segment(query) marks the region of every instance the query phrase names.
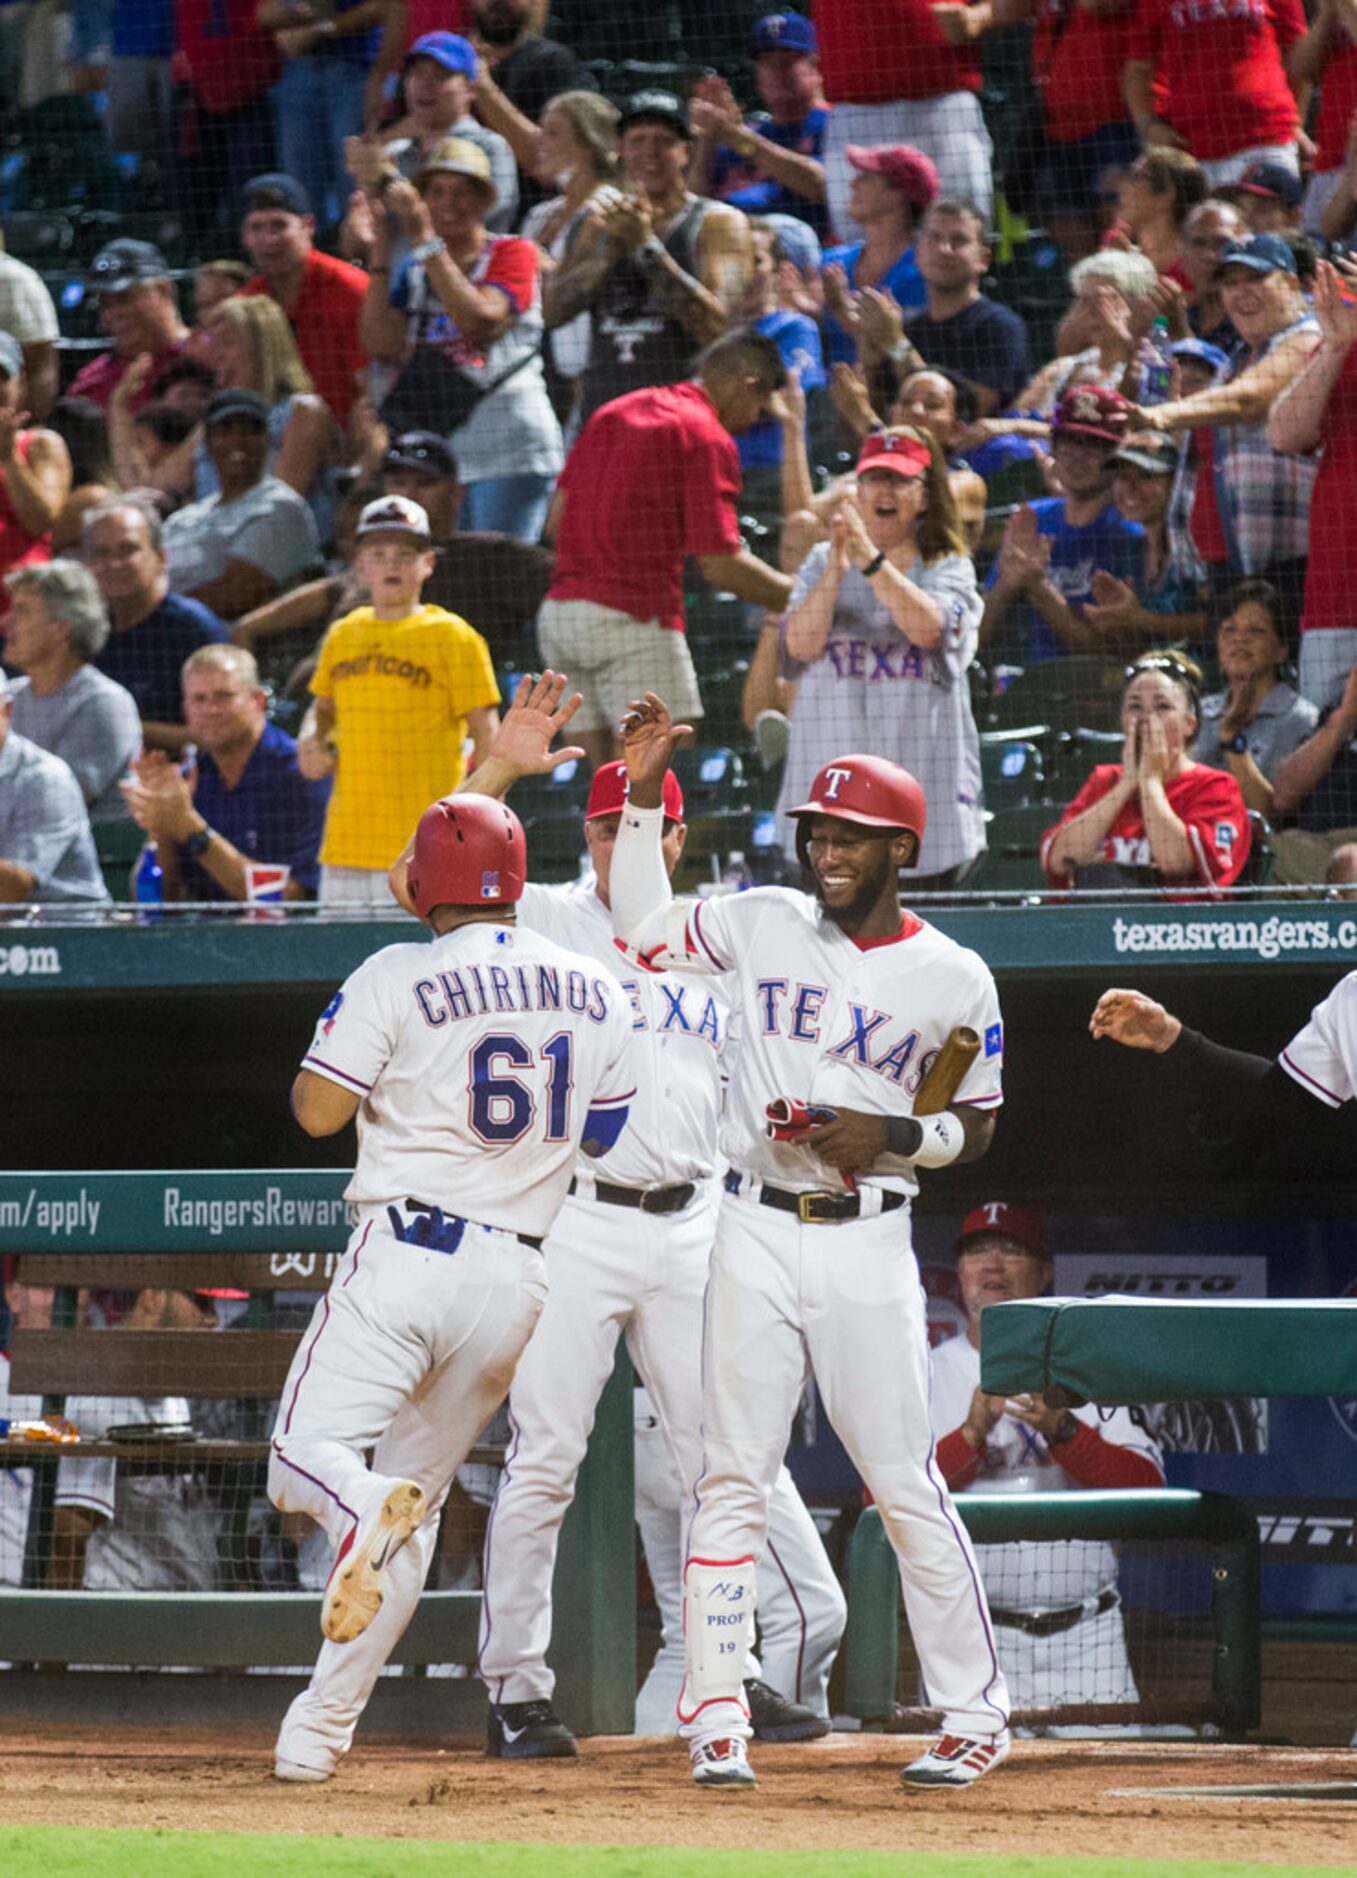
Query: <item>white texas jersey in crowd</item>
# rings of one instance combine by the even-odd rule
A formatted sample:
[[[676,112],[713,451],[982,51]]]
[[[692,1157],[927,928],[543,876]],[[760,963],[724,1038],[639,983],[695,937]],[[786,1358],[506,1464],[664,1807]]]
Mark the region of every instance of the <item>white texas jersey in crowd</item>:
[[[598,959],[618,982],[627,1000],[632,1034],[634,1095],[625,1129],[614,1149],[585,1164],[600,1179],[636,1188],[707,1179],[714,1173],[722,1104],[722,1063],[728,1032],[728,1001],[724,987],[672,973],[649,973],[628,964],[615,942],[611,914],[600,901],[592,878],[559,887],[527,885],[518,906],[519,922],[562,946]]]
[[[1069,1608],[1117,1586],[1116,1550],[1107,1543],[1074,1541],[990,1544],[975,1546],[988,1599],[994,1610],[1037,1614]],[[1005,1413],[990,1431],[980,1470],[964,1491],[979,1494],[1016,1494],[1083,1490],[1053,1457],[1040,1435],[1017,1418]],[[963,1333],[934,1348],[931,1353],[930,1421],[937,1440],[954,1431],[965,1421],[980,1380],[980,1354]],[[1162,1472],[1160,1449],[1126,1407],[1104,1410],[1088,1404],[1072,1413],[1110,1443],[1146,1457]]]
[[[1357,1096],[1357,970],[1346,975],[1313,1011],[1308,1022],[1280,1054],[1281,1065],[1299,1085],[1334,1109]]]
[[[799,1147],[767,1139],[765,1110],[770,1099],[785,1097],[891,1115],[909,1114],[922,1077],[954,1026],[968,1025],[982,1037],[982,1047],[961,1084],[954,1102],[993,1110],[1001,1104],[1002,1028],[994,979],[979,956],[907,912],[898,939],[858,944],[822,913],[814,897],[791,889],[762,887],[705,901],[684,902],[686,969],[727,972],[735,988],[740,1037],[728,1094],[722,1148],[733,1167],[795,1190],[839,1186],[839,1175]],[[912,1194],[918,1190],[914,1170],[873,1177],[871,1185]],[[655,962],[676,965],[681,959],[667,949]],[[614,857],[613,890],[617,897],[619,871]]]
[[[617,982],[593,961],[513,926],[473,921],[429,941],[386,947],[360,966],[326,1007],[302,1066],[362,1096],[357,1116],[358,1156],[346,1197],[361,1210],[411,1198],[485,1225],[533,1235],[545,1235],[564,1197],[588,1112],[623,1109],[632,1099],[630,1014]]]
[[[975,656],[983,605],[970,557],[950,553],[930,565],[918,560],[905,571],[909,580],[931,598],[941,615],[942,633],[937,647],[923,651],[906,638],[859,569],[848,568],[838,589],[829,634],[820,656],[807,665],[787,659],[787,674],[797,679],[797,703],[776,813],[787,855],[795,854],[790,809],[807,800],[816,773],[843,751],[865,750],[905,766],[925,784],[929,811],[918,866],[922,875],[950,870],[974,857],[985,845],[984,800],[979,741],[971,706],[967,671]],[[786,613],[794,612],[824,576],[830,544],[814,547],[798,571]]]

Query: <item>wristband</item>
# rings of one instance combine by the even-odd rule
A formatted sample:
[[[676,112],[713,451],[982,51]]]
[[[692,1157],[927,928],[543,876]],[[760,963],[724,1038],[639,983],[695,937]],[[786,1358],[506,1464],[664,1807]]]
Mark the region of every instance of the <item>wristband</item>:
[[[660,264],[665,258],[666,250],[658,238],[652,234],[636,249],[634,259],[644,269]]]
[[[411,259],[421,263],[447,252],[445,241],[441,237],[433,236],[411,249]]]
[[[923,1127],[919,1120],[911,1116],[891,1116],[886,1119],[885,1153],[905,1158],[911,1158],[917,1153],[923,1142]]]
[[[920,1124],[922,1135],[921,1145],[910,1157],[918,1167],[939,1168],[948,1165],[958,1157],[965,1143],[965,1131],[961,1119],[945,1111],[925,1118],[913,1118]]]
[[[880,551],[860,570],[864,578],[870,579],[880,572],[886,561],[885,551]]]
[[[1066,1445],[1076,1437],[1081,1425],[1073,1414],[1067,1409],[1062,1414],[1055,1430],[1046,1440],[1049,1448]]]
[[[1243,733],[1238,733],[1224,747],[1232,754],[1246,754],[1248,749],[1247,739]]]
[[[204,853],[212,841],[214,832],[210,827],[205,826],[191,834],[180,844],[181,855],[191,859],[197,859]]]

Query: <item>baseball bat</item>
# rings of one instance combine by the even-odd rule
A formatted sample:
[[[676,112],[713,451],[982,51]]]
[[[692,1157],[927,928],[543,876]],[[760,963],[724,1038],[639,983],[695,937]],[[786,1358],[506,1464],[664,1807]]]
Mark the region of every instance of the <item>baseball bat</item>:
[[[938,1114],[948,1107],[966,1073],[980,1050],[981,1040],[977,1032],[967,1026],[956,1026],[949,1034],[923,1079],[913,1104],[914,1116]]]

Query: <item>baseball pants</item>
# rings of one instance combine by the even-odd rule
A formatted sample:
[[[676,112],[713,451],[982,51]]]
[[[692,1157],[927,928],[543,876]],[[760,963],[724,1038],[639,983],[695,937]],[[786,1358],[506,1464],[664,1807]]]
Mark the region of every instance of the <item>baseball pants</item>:
[[[279,1754],[308,1766],[345,1752],[375,1682],[416,1607],[437,1541],[438,1515],[456,1469],[507,1392],[516,1364],[541,1312],[547,1289],[543,1254],[509,1232],[470,1225],[454,1255],[398,1241],[377,1218],[358,1229],[294,1359],[283,1393],[269,1468],[269,1496],[281,1510],[305,1512],[324,1527],[337,1548],[354,1524],[400,1479],[413,1479],[427,1493],[430,1512],[384,1571],[384,1603],[365,1632],[349,1644],[323,1643],[310,1685],[291,1705],[279,1738]],[[371,1470],[363,1457],[374,1449]]]
[[[925,1302],[905,1211],[833,1225],[805,1223],[741,1194],[728,1194],[719,1214],[706,1313],[703,1420],[705,1463],[689,1544],[689,1558],[723,1562],[761,1556],[768,1528],[769,1504],[796,1404],[810,1372],[817,1381],[827,1414],[875,1500],[899,1564],[907,1614],[932,1704],[944,1710],[947,1732],[991,1736],[1007,1726],[1008,1699],[974,1552],[934,1462],[928,1403],[929,1373]],[[740,1701],[707,1700],[681,1732],[701,1738],[751,1732]]]
[[[492,1699],[500,1704],[551,1699],[555,1677],[545,1661],[552,1626],[552,1579],[560,1530],[621,1334],[645,1385],[688,1501],[701,1469],[699,1362],[703,1301],[716,1208],[712,1190],[700,1191],[682,1214],[648,1216],[577,1195],[566,1201],[545,1244],[551,1294],[515,1376],[509,1403],[512,1437],[487,1533],[479,1667]]]
[[[771,1494],[768,1543],[756,1573],[760,1666],[756,1672],[784,1696],[828,1717],[828,1680],[846,1621],[846,1602],[813,1521],[785,1464],[780,1469]],[[678,1732],[677,1703],[685,1669],[681,1591],[686,1503],[655,1419],[638,1407],[635,1447],[636,1515],[662,1626],[662,1642],[636,1700],[636,1735],[672,1735]]]

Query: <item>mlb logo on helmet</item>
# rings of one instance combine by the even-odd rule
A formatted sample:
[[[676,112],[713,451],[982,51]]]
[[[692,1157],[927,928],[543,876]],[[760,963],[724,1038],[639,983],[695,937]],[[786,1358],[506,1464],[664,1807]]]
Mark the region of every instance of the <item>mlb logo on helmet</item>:
[[[496,900],[502,897],[500,886],[500,870],[483,870],[481,879],[480,897],[484,900]]]

